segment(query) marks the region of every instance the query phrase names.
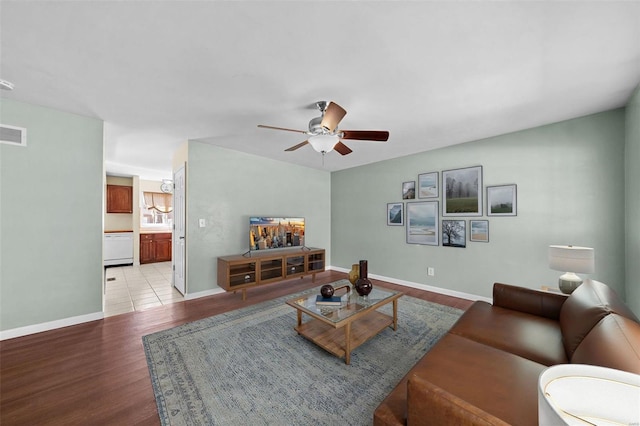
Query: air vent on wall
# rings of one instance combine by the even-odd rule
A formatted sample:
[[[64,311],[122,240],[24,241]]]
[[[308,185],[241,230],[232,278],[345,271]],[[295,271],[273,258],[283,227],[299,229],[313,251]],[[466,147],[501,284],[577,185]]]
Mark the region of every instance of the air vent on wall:
[[[8,125],[0,124],[0,143],[4,143],[14,145],[22,146],[26,146],[27,142],[26,135],[26,130],[27,129]]]

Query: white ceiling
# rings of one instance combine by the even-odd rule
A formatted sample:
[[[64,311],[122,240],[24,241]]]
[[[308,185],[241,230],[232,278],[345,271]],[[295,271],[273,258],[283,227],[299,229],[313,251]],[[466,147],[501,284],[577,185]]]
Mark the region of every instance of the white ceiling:
[[[190,139],[305,166],[333,171],[572,118],[624,106],[640,80],[640,1],[545,2],[289,1],[0,1],[1,37],[0,78],[13,82],[16,89],[1,96],[102,119],[105,123],[105,150],[107,171],[114,174],[136,174],[148,179],[170,178],[172,154],[181,143]],[[339,127],[346,129],[390,130],[388,143],[345,141],[355,152],[344,157],[332,151],[324,159],[308,145],[292,153],[283,150],[306,139],[305,135],[256,128],[257,123],[305,130],[310,119],[320,114],[309,106],[319,100],[333,100],[349,111]]]

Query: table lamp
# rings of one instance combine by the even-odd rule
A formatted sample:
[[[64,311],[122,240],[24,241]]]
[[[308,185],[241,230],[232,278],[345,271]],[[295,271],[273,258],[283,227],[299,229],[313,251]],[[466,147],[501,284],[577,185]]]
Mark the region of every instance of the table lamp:
[[[559,287],[562,292],[566,294],[571,294],[584,281],[575,273],[594,273],[595,263],[594,249],[592,248],[567,245],[549,245],[549,267],[554,270],[566,272],[559,277]]]
[[[551,425],[574,425],[578,426],[593,425],[629,425],[640,424],[640,375],[624,371],[598,366],[579,364],[557,364],[546,369],[539,375],[538,386],[538,424],[542,426]]]

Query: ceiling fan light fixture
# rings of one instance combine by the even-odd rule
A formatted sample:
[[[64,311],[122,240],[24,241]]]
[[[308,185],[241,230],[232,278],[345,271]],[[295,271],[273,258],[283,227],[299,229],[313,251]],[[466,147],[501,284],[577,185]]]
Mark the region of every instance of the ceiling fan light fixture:
[[[335,135],[322,134],[309,137],[308,140],[310,144],[314,150],[320,153],[327,153],[332,151],[335,146],[339,141],[339,136]]]
[[[338,130],[339,124],[346,114],[346,110],[334,102],[319,101],[314,104],[321,113],[321,117],[316,117],[310,120],[307,131],[264,125],[258,125],[259,128],[263,128],[301,133],[308,135],[308,139],[302,142],[288,148],[284,150],[288,152],[294,151],[306,145],[311,145],[315,151],[323,154],[323,165],[324,163],[324,154],[335,151],[344,156],[354,152],[341,141],[347,139],[377,141],[387,141],[389,137],[389,131],[361,130]]]

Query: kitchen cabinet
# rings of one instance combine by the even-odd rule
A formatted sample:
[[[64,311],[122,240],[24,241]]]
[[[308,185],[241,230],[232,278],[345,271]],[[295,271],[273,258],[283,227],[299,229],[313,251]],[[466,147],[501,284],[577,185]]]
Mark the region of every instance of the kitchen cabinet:
[[[155,262],[169,261],[171,260],[172,248],[172,233],[164,233],[162,234],[154,234],[155,237],[154,240],[156,244],[155,249]]]
[[[133,213],[133,189],[131,186],[115,185],[111,185],[107,184],[107,213]]]
[[[140,264],[168,261],[172,259],[172,233],[151,233],[149,234],[140,234]]]

